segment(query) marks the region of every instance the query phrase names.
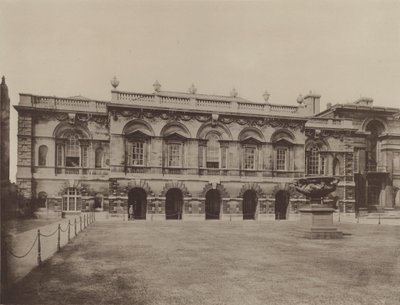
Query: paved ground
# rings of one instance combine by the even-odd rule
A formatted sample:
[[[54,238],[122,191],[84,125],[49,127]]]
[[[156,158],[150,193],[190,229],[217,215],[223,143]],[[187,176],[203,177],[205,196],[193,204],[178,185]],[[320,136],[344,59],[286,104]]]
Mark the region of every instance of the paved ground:
[[[308,240],[297,238],[293,234],[296,222],[219,222],[215,221],[193,222],[179,222],[175,221],[153,222],[138,221],[134,222],[96,222],[40,268],[36,269],[15,287],[7,301],[16,303],[53,304],[215,304],[352,304],[400,304],[400,226],[341,224],[342,229],[349,234],[343,240]]]

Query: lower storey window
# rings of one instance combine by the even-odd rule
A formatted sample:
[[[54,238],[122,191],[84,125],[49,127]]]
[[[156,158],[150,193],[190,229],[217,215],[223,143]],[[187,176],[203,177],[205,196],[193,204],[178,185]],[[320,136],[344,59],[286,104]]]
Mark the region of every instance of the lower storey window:
[[[63,205],[62,210],[65,211],[80,211],[82,207],[81,198],[81,196],[79,192],[76,188],[67,188],[67,189],[64,196],[63,197]]]

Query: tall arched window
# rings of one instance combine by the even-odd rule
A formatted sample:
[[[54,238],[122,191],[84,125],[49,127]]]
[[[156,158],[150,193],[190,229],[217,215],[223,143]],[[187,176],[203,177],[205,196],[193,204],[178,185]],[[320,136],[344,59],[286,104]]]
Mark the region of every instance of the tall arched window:
[[[340,163],[338,159],[336,157],[333,161],[333,175],[335,176],[339,176],[340,174]]]
[[[95,154],[95,168],[102,168],[103,166],[103,162],[104,152],[103,148],[100,147],[96,149]]]
[[[206,167],[209,168],[219,168],[220,160],[220,145],[219,141],[220,139],[218,135],[214,133],[210,133],[206,138],[208,139],[207,144],[206,163]]]
[[[42,145],[39,147],[39,151],[38,156],[39,154],[38,161],[38,165],[41,166],[46,166],[46,162],[48,149],[46,145]]]
[[[321,150],[319,146],[317,145],[312,145],[308,150],[306,153],[306,158],[307,174],[310,175],[324,175],[325,173],[325,157],[321,155]]]
[[[79,167],[86,168],[89,166],[88,162],[89,148],[88,143],[80,138],[78,134],[73,131],[69,131],[57,140],[56,149],[56,173],[63,173],[63,167],[65,167],[65,174],[79,174]]]

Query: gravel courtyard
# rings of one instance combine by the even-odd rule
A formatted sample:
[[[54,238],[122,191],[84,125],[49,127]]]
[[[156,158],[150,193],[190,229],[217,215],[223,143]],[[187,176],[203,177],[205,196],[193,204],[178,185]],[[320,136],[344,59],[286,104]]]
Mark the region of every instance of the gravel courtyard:
[[[153,222],[147,221],[121,222],[96,222],[51,259],[35,270],[13,288],[6,303],[33,304],[234,304],[240,305],[254,304],[400,304],[400,226],[342,224],[341,229],[348,234],[341,240],[308,240],[295,237],[294,230],[297,223],[284,221],[272,222],[225,222],[211,221],[197,222],[171,221]]]

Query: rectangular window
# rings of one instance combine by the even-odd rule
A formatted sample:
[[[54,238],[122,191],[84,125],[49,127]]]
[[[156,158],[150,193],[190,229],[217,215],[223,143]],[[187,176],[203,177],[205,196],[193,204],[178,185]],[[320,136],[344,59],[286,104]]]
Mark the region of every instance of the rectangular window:
[[[181,144],[169,144],[168,147],[168,166],[171,167],[180,167],[181,165]]]
[[[199,168],[203,168],[204,166],[204,146],[199,146],[198,149],[198,156]]]
[[[86,146],[82,146],[81,149],[81,157],[82,155],[81,162],[81,166],[84,167],[88,167],[88,147]]]
[[[81,196],[77,189],[75,188],[68,188],[63,198],[63,205],[62,207],[63,211],[77,211],[81,210],[82,207]]]
[[[228,151],[227,147],[221,147],[221,168],[225,169],[226,167],[227,169],[227,151]]]
[[[142,142],[133,142],[131,146],[131,165],[134,166],[144,166],[144,143]]]
[[[321,155],[320,160],[320,166],[319,170],[320,170],[319,174],[321,175],[325,175],[325,157],[322,157]]]
[[[287,149],[277,149],[276,154],[276,170],[286,170],[286,165]]]
[[[64,146],[61,144],[57,144],[56,151],[56,166],[58,167],[62,167],[63,165],[63,161],[64,157],[63,156]]]
[[[256,148],[254,147],[245,147],[244,152],[244,169],[255,169],[255,160]]]

